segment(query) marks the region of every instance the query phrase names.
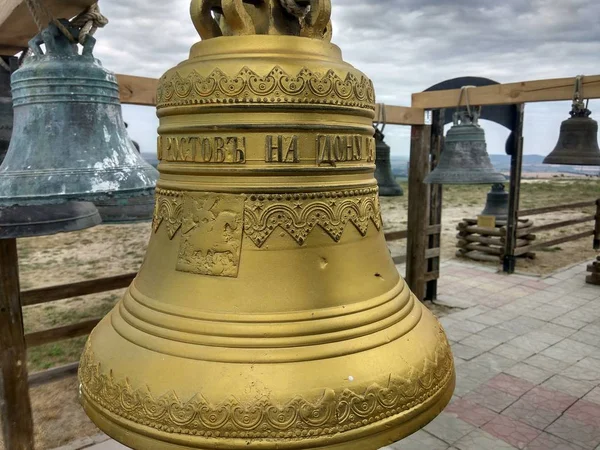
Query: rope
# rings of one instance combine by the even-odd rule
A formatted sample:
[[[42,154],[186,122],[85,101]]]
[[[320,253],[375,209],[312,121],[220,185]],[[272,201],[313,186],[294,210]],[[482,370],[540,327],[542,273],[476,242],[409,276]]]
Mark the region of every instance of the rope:
[[[61,21],[57,20],[43,3],[43,0],[26,0],[26,4],[40,33],[45,27],[42,19],[42,15],[46,16],[50,22],[54,23],[61,32],[73,43],[77,42],[83,45],[88,36],[92,36],[98,29],[103,27],[108,23],[108,19],[100,13],[99,7],[97,3],[92,5],[70,21],[74,26],[80,28],[79,34],[76,39],[69,30],[65,27]]]
[[[310,6],[302,7],[298,6],[295,0],[280,0],[282,7],[290,14],[298,18],[299,19],[303,19],[307,15],[310,10]]]
[[[85,11],[76,16],[71,22],[74,26],[81,28],[78,38],[79,43],[83,45],[88,35],[93,36],[98,28],[102,28],[107,25],[109,21],[105,16],[101,14],[98,4],[96,3],[92,5]]]

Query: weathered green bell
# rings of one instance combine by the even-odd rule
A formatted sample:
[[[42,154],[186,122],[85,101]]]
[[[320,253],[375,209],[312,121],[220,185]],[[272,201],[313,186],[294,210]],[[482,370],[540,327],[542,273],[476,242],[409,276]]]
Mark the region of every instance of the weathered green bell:
[[[509,199],[509,193],[506,192],[504,184],[498,183],[493,185],[490,191],[487,195],[487,199],[485,207],[481,214],[484,216],[494,216],[500,219],[506,219],[508,215]]]
[[[113,198],[122,199],[153,194],[158,172],[143,160],[128,137],[122,117],[118,86],[115,75],[105,69],[93,56],[94,38],[88,35],[82,53],[52,24],[29,43],[33,53],[12,76],[12,90],[14,110],[14,130],[8,152],[0,169],[0,206],[54,204],[69,201],[96,201]],[[73,28],[74,36],[80,30],[64,20],[65,26]],[[45,43],[45,54],[41,47]]]
[[[12,99],[10,85],[10,72],[4,68],[0,66],[0,165],[3,160],[8,149],[11,137],[13,124],[13,116]]]
[[[379,196],[403,196],[403,190],[397,183],[391,167],[391,148],[385,143],[383,133],[377,129],[375,134],[376,146],[376,163],[375,176],[379,189]]]
[[[460,111],[454,114],[454,124],[446,135],[444,148],[437,166],[425,179],[425,183],[432,184],[487,184],[502,183],[506,181],[505,177],[494,169],[488,154],[484,130],[478,125],[478,114],[474,112],[470,114],[466,111]]]
[[[101,218],[94,204],[89,202],[68,202],[60,204],[27,206],[0,206],[0,239],[19,238],[49,235],[61,232],[75,231],[95,226],[101,223]],[[0,67],[0,163],[2,162],[11,141],[13,125],[13,111],[10,81],[11,72]],[[16,68],[16,58],[11,58],[12,62]],[[12,63],[9,67],[13,67]]]

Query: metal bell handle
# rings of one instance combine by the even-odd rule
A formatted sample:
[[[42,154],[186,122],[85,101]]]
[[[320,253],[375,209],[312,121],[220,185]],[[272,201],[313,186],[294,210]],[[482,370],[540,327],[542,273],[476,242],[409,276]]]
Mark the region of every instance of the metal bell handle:
[[[41,47],[41,44],[46,44],[47,53],[59,55],[70,55],[74,52],[77,52],[77,44],[70,43],[70,41],[54,23],[50,23],[46,28],[28,42],[29,47],[35,56],[43,56],[44,52]],[[97,40],[93,36],[88,35],[83,45],[82,56],[93,57],[93,51]],[[72,35],[78,35],[78,29],[72,25],[69,21],[63,19],[59,19],[60,21]]]

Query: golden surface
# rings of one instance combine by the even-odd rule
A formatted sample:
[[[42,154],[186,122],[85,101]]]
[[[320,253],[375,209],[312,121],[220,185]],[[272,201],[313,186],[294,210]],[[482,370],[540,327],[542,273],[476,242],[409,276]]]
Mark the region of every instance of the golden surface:
[[[341,60],[341,52],[322,35],[320,39],[275,35],[248,35],[225,28],[227,36],[211,38],[194,45],[190,58],[163,76],[158,95],[160,173],[152,236],[141,271],[119,304],[92,333],[80,366],[81,398],[87,413],[102,430],[126,445],[138,449],[378,449],[421,428],[443,410],[454,390],[454,363],[444,332],[432,314],[417,301],[397,272],[384,240],[374,169],[373,111],[375,98],[369,78]],[[309,18],[297,27],[298,34],[308,33]],[[246,4],[252,17],[259,13]]]

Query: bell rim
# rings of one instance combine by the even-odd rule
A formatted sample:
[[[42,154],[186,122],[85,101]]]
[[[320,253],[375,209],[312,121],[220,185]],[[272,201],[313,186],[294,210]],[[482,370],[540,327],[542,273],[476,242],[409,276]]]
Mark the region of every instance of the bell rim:
[[[145,446],[145,450],[205,450],[222,449],[225,442],[229,450],[256,449],[271,450],[275,448],[284,450],[289,449],[314,449],[365,450],[365,445],[381,447],[403,439],[425,426],[441,413],[449,403],[454,393],[456,382],[456,372],[452,370],[451,376],[435,395],[417,405],[411,410],[392,417],[388,417],[363,427],[342,432],[332,436],[310,437],[312,436],[299,437],[293,441],[283,442],[274,436],[272,441],[259,440],[253,441],[249,438],[241,438],[215,437],[198,440],[198,436],[192,436],[188,439],[173,440],[173,433],[161,431],[127,420],[125,425],[123,418],[97,405],[80,389],[80,403],[88,416],[98,428],[124,445],[140,445],[140,438]],[[427,408],[423,409],[423,404],[427,404]],[[406,420],[406,415],[411,418]]]

